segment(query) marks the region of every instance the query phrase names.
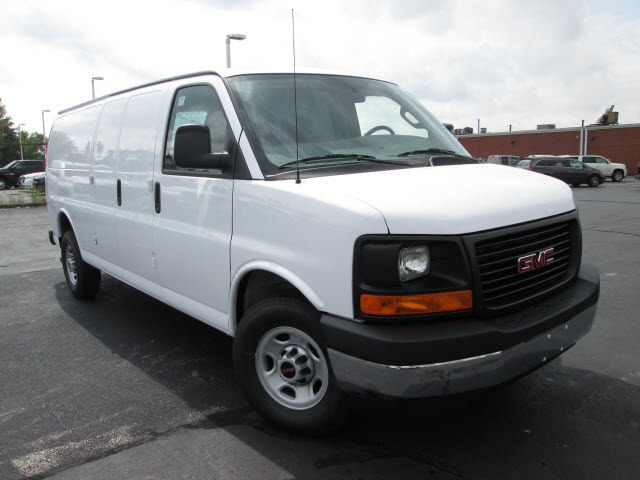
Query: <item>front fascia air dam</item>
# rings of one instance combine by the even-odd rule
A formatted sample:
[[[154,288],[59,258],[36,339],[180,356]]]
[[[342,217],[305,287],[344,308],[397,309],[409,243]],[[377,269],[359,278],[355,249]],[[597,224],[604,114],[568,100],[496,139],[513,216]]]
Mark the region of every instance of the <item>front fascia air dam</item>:
[[[474,316],[461,319],[417,322],[406,324],[378,324],[358,323],[323,314],[321,322],[335,376],[342,389],[351,393],[398,398],[416,398],[455,393],[493,386],[524,374],[543,365],[568,349],[590,330],[596,312],[599,293],[599,275],[594,266],[583,264],[575,281],[548,298],[544,303],[538,302],[526,308],[488,320]]]

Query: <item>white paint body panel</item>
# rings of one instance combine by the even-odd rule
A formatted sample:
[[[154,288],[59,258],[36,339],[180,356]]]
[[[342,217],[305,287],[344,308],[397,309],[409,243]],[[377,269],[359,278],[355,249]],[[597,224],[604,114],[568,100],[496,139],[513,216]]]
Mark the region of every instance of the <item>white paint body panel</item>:
[[[319,310],[348,317],[353,315],[352,282],[353,248],[356,239],[363,234],[385,234],[389,232],[381,214],[369,205],[344,193],[333,192],[304,179],[300,185],[293,180],[280,181],[237,181],[234,190],[234,231],[231,252],[231,269],[234,286],[250,264],[266,264],[282,270],[279,274],[287,279],[301,291],[307,290],[307,297]]]

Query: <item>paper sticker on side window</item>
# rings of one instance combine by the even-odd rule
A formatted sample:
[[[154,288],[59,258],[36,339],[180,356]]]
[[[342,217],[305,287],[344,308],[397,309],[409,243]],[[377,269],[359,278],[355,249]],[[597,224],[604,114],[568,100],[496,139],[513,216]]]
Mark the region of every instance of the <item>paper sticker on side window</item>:
[[[185,102],[185,96],[180,96],[178,99],[178,106],[183,106]]]

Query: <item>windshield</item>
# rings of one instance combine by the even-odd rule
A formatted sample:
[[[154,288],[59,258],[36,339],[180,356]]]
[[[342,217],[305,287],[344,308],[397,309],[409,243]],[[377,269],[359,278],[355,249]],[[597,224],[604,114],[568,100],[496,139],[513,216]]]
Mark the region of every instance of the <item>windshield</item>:
[[[298,159],[314,159],[300,164],[300,168],[315,168],[319,166],[361,162],[365,160],[398,160],[400,154],[433,149],[444,150],[461,155],[469,155],[453,136],[420,103],[393,84],[369,79],[339,76],[301,74],[296,76],[298,137]],[[229,83],[249,123],[260,150],[256,153],[264,174],[277,173],[279,165],[286,169],[296,169],[296,118],[294,106],[294,83],[292,74],[247,75],[228,78]],[[351,157],[341,157],[342,153]]]
[[[16,165],[16,164],[20,162],[18,161],[13,161],[3,167],[0,168],[9,168]]]

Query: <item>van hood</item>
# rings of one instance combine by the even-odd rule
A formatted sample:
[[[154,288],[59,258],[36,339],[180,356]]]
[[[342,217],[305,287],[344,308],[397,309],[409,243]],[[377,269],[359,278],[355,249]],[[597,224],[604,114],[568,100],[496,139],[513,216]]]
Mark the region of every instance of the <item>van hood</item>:
[[[527,170],[487,164],[434,167],[413,168],[304,179],[302,183],[319,190],[348,196],[361,201],[378,210],[385,219],[389,232],[395,234],[461,234],[482,231],[535,220],[564,213],[576,209],[571,189],[562,181]]]

